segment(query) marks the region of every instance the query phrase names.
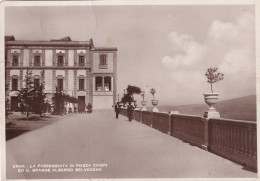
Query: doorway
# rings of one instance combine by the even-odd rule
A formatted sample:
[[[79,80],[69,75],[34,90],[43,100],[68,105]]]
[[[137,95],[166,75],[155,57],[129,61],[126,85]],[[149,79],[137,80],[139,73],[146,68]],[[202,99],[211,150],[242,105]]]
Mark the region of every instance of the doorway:
[[[11,97],[11,112],[18,112],[18,97]]]
[[[85,96],[78,96],[79,101],[79,105],[78,112],[80,113],[85,112]]]

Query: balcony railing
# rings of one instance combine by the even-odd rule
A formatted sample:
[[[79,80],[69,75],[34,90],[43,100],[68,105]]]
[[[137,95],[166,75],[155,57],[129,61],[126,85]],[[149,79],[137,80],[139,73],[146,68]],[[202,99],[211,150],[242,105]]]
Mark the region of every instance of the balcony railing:
[[[14,62],[13,61],[12,66],[19,66],[19,63],[18,62]]]
[[[106,64],[99,64],[99,69],[107,69],[108,67],[108,65]]]
[[[62,67],[64,66],[64,63],[57,63],[57,66]]]
[[[206,119],[199,116],[177,114],[159,113],[146,111],[134,110],[133,113],[133,118],[136,120],[163,132],[192,144],[228,159],[236,162],[256,170],[257,166],[257,147],[256,122],[251,121],[247,121],[226,119],[218,118],[220,119]],[[127,116],[128,112],[125,108],[120,108],[120,114]]]
[[[41,66],[41,63],[34,63],[34,66]]]
[[[78,63],[79,67],[84,67],[85,65],[85,63],[79,63],[79,65]]]

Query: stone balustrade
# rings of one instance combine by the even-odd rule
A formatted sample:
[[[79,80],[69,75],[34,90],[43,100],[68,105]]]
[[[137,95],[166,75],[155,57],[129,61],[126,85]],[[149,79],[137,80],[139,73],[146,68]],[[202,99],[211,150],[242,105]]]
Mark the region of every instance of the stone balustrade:
[[[142,111],[138,110],[135,110],[134,113],[134,119],[137,121],[142,122]]]
[[[202,117],[198,116],[191,115],[173,114],[158,112],[143,111],[139,110],[133,110],[133,118],[138,121],[153,128],[189,143],[233,161],[251,168],[255,170],[257,169],[257,145],[256,126],[256,122],[250,121],[235,120],[218,118],[206,119]],[[120,114],[127,116],[127,110],[121,107]]]
[[[256,161],[257,159],[257,141],[256,126],[256,122],[250,121],[241,121],[226,119],[209,119],[209,132],[208,130],[209,136],[209,151],[224,157],[226,157],[241,164],[248,165],[256,169],[257,165]]]
[[[197,116],[188,115],[184,115],[172,114],[171,117],[171,130],[170,134],[173,136],[186,141],[193,144],[203,148],[207,149],[205,143],[207,138],[206,137],[204,131],[206,124],[206,120],[201,117]]]
[[[143,123],[149,126],[152,126],[153,119],[153,115],[152,112],[146,111],[142,111],[142,123]]]
[[[171,122],[171,118],[170,118],[169,114],[165,113],[155,112],[153,114],[153,123],[152,127],[164,133],[166,133],[170,134],[170,130],[171,126],[170,127]]]

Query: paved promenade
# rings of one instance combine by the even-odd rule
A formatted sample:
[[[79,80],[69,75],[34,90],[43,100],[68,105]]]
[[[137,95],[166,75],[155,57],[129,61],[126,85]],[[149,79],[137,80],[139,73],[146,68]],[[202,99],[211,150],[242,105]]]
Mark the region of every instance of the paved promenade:
[[[7,178],[33,179],[38,178],[143,178],[153,178],[208,177],[256,177],[257,174],[243,169],[243,167],[223,158],[183,142],[177,139],[136,121],[128,122],[126,117],[119,115],[120,119],[115,119],[115,113],[111,110],[105,110],[101,111],[95,111],[91,114],[82,114],[65,116],[62,120],[34,131],[26,133],[7,142]],[[23,173],[18,173],[16,169],[12,166],[17,164],[24,165],[26,169],[31,165],[37,167],[38,164],[77,164],[75,163],[88,164],[104,164],[97,168],[102,168],[102,171],[90,171],[84,170],[62,172],[37,172]]]

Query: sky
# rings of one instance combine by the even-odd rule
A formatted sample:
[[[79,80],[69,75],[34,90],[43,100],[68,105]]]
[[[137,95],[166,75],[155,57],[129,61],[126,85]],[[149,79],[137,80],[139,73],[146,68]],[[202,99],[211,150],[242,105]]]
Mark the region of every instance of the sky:
[[[204,102],[203,94],[211,91],[204,74],[209,67],[218,67],[220,72],[224,74],[224,80],[218,82],[213,85],[214,92],[220,93],[219,100],[223,100],[256,94],[255,45],[255,24],[254,5],[202,5],[132,6],[86,6],[40,7],[6,7],[5,12],[5,35],[14,35],[17,40],[44,40],[57,39],[67,36],[76,41],[87,41],[92,37],[95,46],[110,46],[118,48],[118,91],[121,97],[124,89],[128,85],[136,85],[146,92],[145,100],[151,101],[152,95],[148,92],[152,88],[156,89],[155,98],[159,100],[159,105],[173,105],[200,104]],[[139,101],[142,98],[138,95],[134,97]]]

